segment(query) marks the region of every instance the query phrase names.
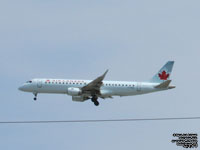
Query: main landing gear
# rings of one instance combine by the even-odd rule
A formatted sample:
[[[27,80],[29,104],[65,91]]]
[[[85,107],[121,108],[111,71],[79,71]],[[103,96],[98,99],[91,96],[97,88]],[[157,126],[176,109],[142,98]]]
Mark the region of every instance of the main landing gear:
[[[35,102],[37,99],[37,93],[33,93],[35,97],[34,98]]]
[[[95,106],[99,106],[99,102],[98,101],[97,102],[98,98],[97,96],[93,96],[91,100],[94,104]]]

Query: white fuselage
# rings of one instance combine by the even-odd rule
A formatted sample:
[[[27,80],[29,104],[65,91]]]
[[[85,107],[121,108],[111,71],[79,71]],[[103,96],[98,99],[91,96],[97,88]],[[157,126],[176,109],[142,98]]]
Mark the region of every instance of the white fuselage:
[[[37,93],[50,93],[65,94],[69,94],[68,89],[72,87],[77,88],[81,88],[85,86],[91,82],[91,80],[77,80],[59,79],[33,79],[30,83],[26,83],[22,85],[19,89],[26,92]],[[159,83],[143,82],[135,82],[115,81],[103,81],[103,85],[101,87],[100,92],[102,97],[121,96],[129,96],[133,95],[144,94],[163,90],[167,90],[167,88],[165,89],[158,89],[154,87],[160,84]]]
[[[48,93],[67,94],[71,96],[73,101],[83,102],[89,99],[93,102],[95,106],[99,106],[98,98],[112,98],[112,96],[128,96],[137,95],[155,92],[171,89],[176,87],[174,86],[170,86],[171,81],[170,78],[169,80],[172,69],[174,62],[175,61],[168,61],[153,77],[149,82],[136,82],[114,81],[104,81],[105,76],[108,72],[108,69],[105,73],[94,80],[79,80],[57,79],[35,79],[28,81],[20,87],[19,86],[19,90],[27,92],[30,92],[34,94],[34,100],[37,100],[37,94],[40,93]]]

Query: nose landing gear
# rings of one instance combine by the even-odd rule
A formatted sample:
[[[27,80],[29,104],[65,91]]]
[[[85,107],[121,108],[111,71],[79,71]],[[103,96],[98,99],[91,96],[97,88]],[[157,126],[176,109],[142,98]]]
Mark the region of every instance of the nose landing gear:
[[[91,101],[93,102],[95,106],[99,106],[99,102],[98,101],[97,102],[98,98],[96,95],[92,97]]]
[[[35,97],[34,96],[34,101],[38,100],[37,99],[37,93],[33,93]]]

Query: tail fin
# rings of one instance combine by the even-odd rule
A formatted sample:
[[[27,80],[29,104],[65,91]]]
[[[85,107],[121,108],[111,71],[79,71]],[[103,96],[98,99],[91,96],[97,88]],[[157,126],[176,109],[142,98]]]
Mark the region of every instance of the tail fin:
[[[160,70],[151,80],[151,82],[161,83],[166,81],[169,80],[172,70],[174,63],[174,61],[168,61]]]

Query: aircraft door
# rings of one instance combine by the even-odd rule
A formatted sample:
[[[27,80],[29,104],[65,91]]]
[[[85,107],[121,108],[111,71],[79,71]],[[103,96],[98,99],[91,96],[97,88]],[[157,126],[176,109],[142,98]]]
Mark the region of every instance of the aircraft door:
[[[42,82],[43,81],[39,80],[37,82],[37,87],[40,88],[42,87]]]

